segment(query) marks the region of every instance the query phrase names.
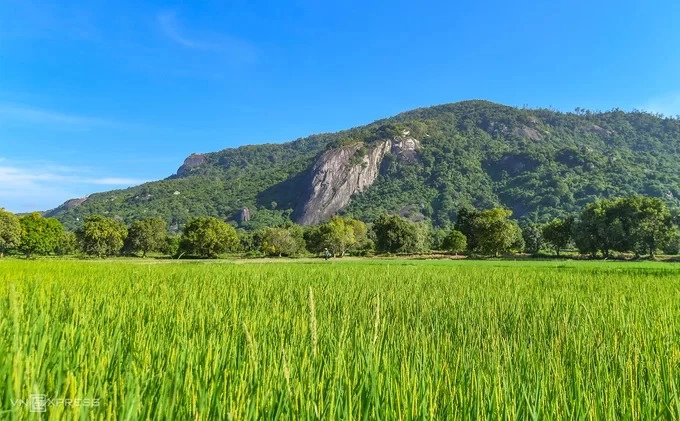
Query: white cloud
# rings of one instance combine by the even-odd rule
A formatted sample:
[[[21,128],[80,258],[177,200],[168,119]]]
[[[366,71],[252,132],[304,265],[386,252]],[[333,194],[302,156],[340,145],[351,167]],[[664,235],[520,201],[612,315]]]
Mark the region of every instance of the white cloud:
[[[680,93],[672,93],[652,98],[639,108],[642,110],[662,114],[669,117],[674,117],[680,114]]]
[[[112,177],[106,178],[99,178],[87,179],[88,184],[107,185],[134,185],[141,184],[145,182],[145,180],[136,179],[130,178],[118,178]]]
[[[141,184],[146,181],[141,179],[97,176],[87,169],[46,164],[42,162],[21,162],[10,164],[5,159],[0,165],[0,206],[14,212],[26,212],[36,210],[46,210],[57,206],[69,199],[76,197],[81,197],[90,193],[99,186],[124,187]]]
[[[165,12],[158,15],[158,21],[165,35],[174,41],[185,47],[190,48],[204,50],[213,50],[218,47],[215,45],[195,40],[188,39],[183,35],[180,32],[176,18],[176,14],[173,12]]]
[[[121,125],[120,123],[113,121],[95,117],[64,113],[19,104],[9,103],[0,103],[0,121],[19,122],[33,124],[40,124],[66,126],[77,128],[106,127],[116,127]]]
[[[189,49],[207,51],[224,54],[234,61],[250,62],[255,61],[257,55],[254,46],[247,42],[224,34],[208,33],[197,33],[187,28],[182,27],[178,21],[176,12],[166,11],[157,15],[157,20],[163,34],[179,45]]]

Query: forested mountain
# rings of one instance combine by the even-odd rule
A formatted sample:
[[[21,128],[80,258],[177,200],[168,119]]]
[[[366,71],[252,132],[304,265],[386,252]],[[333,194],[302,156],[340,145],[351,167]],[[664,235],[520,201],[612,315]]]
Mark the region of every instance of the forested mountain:
[[[332,134],[315,135],[288,143],[255,145],[190,156],[176,174],[166,179],[122,190],[93,194],[85,200],[70,201],[46,214],[60,219],[66,227],[73,229],[89,214],[98,213],[121,218],[128,223],[140,218],[158,216],[168,221],[171,227],[179,228],[192,216],[208,215],[235,221],[245,228],[279,224],[291,219],[307,224],[318,222],[335,213],[348,214],[369,222],[385,211],[396,212],[414,219],[430,218],[435,226],[448,226],[461,206],[485,208],[501,205],[513,210],[515,218],[545,221],[555,217],[578,212],[588,203],[598,198],[640,194],[661,198],[676,206],[680,203],[680,120],[641,112],[606,111],[594,112],[578,109],[571,114],[542,109],[519,109],[483,101],[466,101],[411,111],[361,127]]]

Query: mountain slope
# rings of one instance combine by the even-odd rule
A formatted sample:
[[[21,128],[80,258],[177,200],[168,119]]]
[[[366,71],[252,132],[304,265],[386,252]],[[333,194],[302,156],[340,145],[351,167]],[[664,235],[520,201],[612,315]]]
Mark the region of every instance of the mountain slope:
[[[445,225],[455,218],[455,211],[461,206],[487,207],[501,205],[511,208],[517,218],[547,219],[575,211],[596,198],[639,193],[663,198],[677,205],[680,197],[680,121],[640,112],[625,113],[621,111],[562,113],[541,109],[519,109],[482,101],[466,101],[458,103],[418,109],[361,127],[333,134],[317,135],[283,144],[254,145],[189,157],[177,173],[167,179],[127,189],[90,195],[85,201],[72,202],[47,213],[60,219],[68,228],[75,228],[86,214],[101,213],[116,216],[128,221],[149,216],[160,216],[177,228],[193,215],[211,215],[231,220],[250,215],[242,224],[245,228],[280,223],[290,218],[303,223],[316,223],[340,211],[369,221],[385,210],[399,212],[414,218],[429,218],[437,225]]]

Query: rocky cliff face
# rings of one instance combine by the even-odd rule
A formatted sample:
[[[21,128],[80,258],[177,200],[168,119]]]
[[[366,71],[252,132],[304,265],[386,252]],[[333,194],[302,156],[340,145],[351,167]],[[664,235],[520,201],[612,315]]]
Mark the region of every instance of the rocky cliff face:
[[[194,153],[185,159],[183,165],[179,167],[176,174],[178,177],[182,177],[188,175],[191,170],[205,163],[207,159],[206,159],[205,155],[201,154],[196,154]]]
[[[296,211],[296,222],[303,225],[313,225],[327,220],[348,205],[353,195],[364,191],[370,187],[378,177],[383,157],[389,152],[394,153],[401,160],[408,163],[416,158],[416,152],[420,145],[418,141],[410,136],[407,131],[403,135],[391,140],[385,140],[375,144],[361,156],[362,150],[362,144],[356,144],[333,149],[325,152],[320,155],[312,169],[308,197]]]

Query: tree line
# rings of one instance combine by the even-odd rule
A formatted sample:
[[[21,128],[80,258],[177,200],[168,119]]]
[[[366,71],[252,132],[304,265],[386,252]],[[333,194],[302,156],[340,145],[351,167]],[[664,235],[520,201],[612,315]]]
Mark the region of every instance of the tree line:
[[[22,254],[29,258],[34,256],[83,254],[98,257],[160,253],[170,256],[212,258],[228,253],[241,253],[247,256],[300,256],[310,253],[321,255],[327,251],[338,258],[346,255],[399,254],[425,253],[433,250],[482,256],[497,256],[514,253],[537,254],[547,249],[558,256],[567,249],[576,249],[579,254],[607,258],[615,252],[654,257],[659,250],[666,254],[680,254],[680,213],[671,211],[662,199],[640,196],[620,198],[598,200],[586,206],[578,216],[570,216],[543,224],[527,222],[521,224],[512,218],[512,211],[502,208],[479,210],[465,207],[458,210],[456,220],[450,229],[433,229],[428,221],[414,222],[394,214],[381,214],[370,224],[348,217],[336,216],[317,226],[303,227],[290,222],[251,231],[236,228],[225,221],[212,217],[195,217],[188,222],[179,236],[169,234],[166,222],[160,218],[141,219],[127,227],[122,221],[101,215],[90,215],[76,232],[66,231],[57,219],[44,217],[37,212],[19,217],[0,208],[0,257],[7,253]]]

